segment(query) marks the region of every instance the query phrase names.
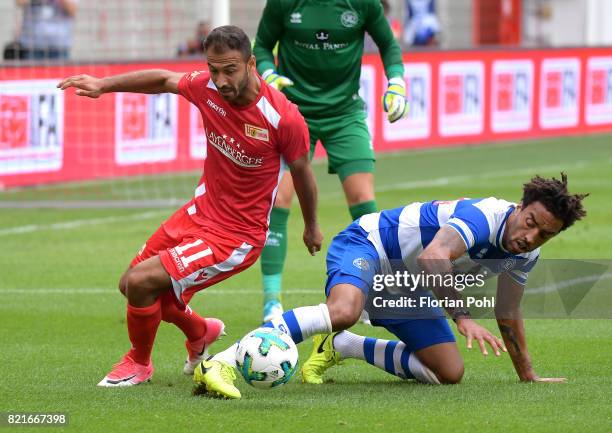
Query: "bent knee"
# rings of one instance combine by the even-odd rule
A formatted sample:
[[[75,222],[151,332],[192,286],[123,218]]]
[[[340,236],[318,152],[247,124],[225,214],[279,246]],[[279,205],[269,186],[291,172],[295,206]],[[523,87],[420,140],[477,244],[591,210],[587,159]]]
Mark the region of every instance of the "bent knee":
[[[464,374],[464,366],[462,362],[460,364],[452,366],[445,366],[445,368],[440,371],[435,373],[439,380],[441,384],[456,384],[460,383]]]
[[[334,331],[338,331],[348,329],[358,321],[361,314],[361,309],[355,308],[353,306],[345,304],[339,305],[328,305],[332,327]]]
[[[127,296],[127,278],[126,278],[129,271],[126,271],[121,277],[118,284],[118,288],[122,295]]]
[[[133,269],[131,269],[125,274],[120,283],[120,289],[128,298],[136,296],[137,297],[147,295],[150,290],[151,286],[149,279],[149,277],[146,273]],[[123,282],[123,291],[121,286],[121,282]]]

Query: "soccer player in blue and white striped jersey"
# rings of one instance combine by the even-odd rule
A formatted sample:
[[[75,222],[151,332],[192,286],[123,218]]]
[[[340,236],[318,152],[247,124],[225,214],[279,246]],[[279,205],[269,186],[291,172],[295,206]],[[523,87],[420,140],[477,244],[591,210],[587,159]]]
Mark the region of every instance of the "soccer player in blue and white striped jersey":
[[[484,355],[488,354],[486,344],[490,345],[496,355],[507,349],[521,381],[563,381],[563,378],[540,378],[534,371],[526,344],[523,322],[519,307],[528,274],[537,262],[541,245],[586,215],[581,202],[586,194],[570,195],[567,190],[567,176],[562,173],[562,180],[535,177],[523,186],[523,199],[517,204],[495,198],[413,203],[400,208],[362,216],[334,238],[327,254],[326,304],[296,308],[265,324],[287,333],[297,343],[317,334],[313,351],[302,370],[303,382],[322,383],[322,374],[341,359],[352,358],[361,359],[397,376],[435,384],[460,382],[463,374],[463,363],[454,336],[441,309],[423,309],[427,318],[400,318],[372,320],[373,326],[382,326],[398,337],[399,341],[370,338],[357,335],[346,330],[358,321],[368,294],[377,276],[393,274],[400,267],[411,273],[422,272],[426,275],[446,275],[475,270],[498,276],[496,318],[505,343],[471,319],[468,309],[445,306],[447,313],[456,323],[458,331],[467,338],[468,349],[476,341]],[[235,345],[197,366],[194,379],[201,390],[213,391],[237,399],[240,394],[228,377],[217,372],[234,367]],[[433,286],[432,290],[438,298],[460,299],[460,293],[452,287]]]

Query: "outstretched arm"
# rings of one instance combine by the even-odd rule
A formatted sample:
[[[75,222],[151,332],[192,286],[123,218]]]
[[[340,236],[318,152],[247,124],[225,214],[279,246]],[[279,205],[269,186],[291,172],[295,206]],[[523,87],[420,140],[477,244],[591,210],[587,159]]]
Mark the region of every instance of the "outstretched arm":
[[[527,347],[524,324],[520,308],[520,303],[524,290],[524,286],[513,279],[504,272],[498,278],[497,299],[495,311],[498,325],[516,371],[521,381],[528,382],[564,382],[566,378],[540,378],[533,369],[530,356]]]
[[[323,237],[318,224],[316,215],[317,201],[317,188],[315,179],[308,158],[307,153],[290,164],[289,164],[294,186],[300,203],[305,225],[303,239],[306,246],[311,255],[315,255],[316,252],[320,251]]]
[[[92,98],[97,98],[105,93],[120,92],[128,92],[152,94],[165,93],[178,93],[178,84],[184,73],[179,73],[161,69],[159,70],[141,70],[103,78],[99,78],[84,74],[72,76],[65,79],[60,82],[57,87],[63,90],[72,87],[77,89],[76,94],[80,96],[86,96]]]
[[[432,275],[441,275],[452,274],[452,262],[466,252],[466,244],[456,230],[450,227],[442,227],[417,259],[419,266],[426,273]],[[501,351],[506,350],[501,340],[471,319],[469,313],[466,309],[446,307],[447,314],[456,322],[458,331],[466,337],[468,349],[471,349],[473,340],[477,342],[483,355],[489,355],[484,342],[489,344],[494,351],[495,355],[499,356]],[[460,293],[452,287],[442,285],[431,288],[438,299],[448,298],[454,300],[462,299]]]

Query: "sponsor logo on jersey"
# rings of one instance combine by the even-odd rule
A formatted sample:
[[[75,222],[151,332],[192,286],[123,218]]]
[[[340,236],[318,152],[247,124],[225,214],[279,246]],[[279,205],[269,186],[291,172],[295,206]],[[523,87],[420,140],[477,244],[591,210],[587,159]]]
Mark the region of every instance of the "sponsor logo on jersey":
[[[343,12],[340,18],[341,24],[345,27],[349,28],[354,27],[357,25],[359,19],[357,14],[353,11],[346,11],[344,12]]]
[[[310,50],[315,50],[334,51],[340,49],[346,48],[350,43],[335,43],[323,42],[322,44],[316,43],[311,43],[294,40],[294,45],[298,47]]]
[[[207,136],[208,142],[225,156],[237,165],[248,168],[254,168],[261,167],[263,163],[263,158],[254,156],[247,155],[239,142],[232,137],[228,137],[226,134],[220,135],[216,134],[214,131],[210,131]]]
[[[267,129],[261,128],[253,125],[247,124],[245,124],[245,133],[246,135],[255,139],[268,142],[269,140],[269,133]]]
[[[226,112],[223,108],[219,106],[211,100],[209,98],[207,101],[207,105],[208,105],[220,115],[224,117],[226,117]]]
[[[359,269],[365,271],[369,270],[369,264],[367,260],[363,258],[357,258],[353,260],[353,265]]]
[[[325,30],[318,30],[315,34],[316,39],[320,41],[327,41],[329,38],[329,32]]]
[[[302,17],[301,13],[297,12],[295,12],[291,14],[290,18],[290,22],[294,24],[301,24],[302,22]]]

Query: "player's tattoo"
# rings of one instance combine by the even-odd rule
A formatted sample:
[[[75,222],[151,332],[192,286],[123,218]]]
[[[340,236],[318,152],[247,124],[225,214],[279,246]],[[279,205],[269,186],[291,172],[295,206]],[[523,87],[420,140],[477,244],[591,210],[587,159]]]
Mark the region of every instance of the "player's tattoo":
[[[518,341],[513,329],[510,326],[501,324],[499,326],[500,331],[512,345],[512,350],[513,348],[514,353],[519,354],[521,353],[520,346],[519,347]]]

